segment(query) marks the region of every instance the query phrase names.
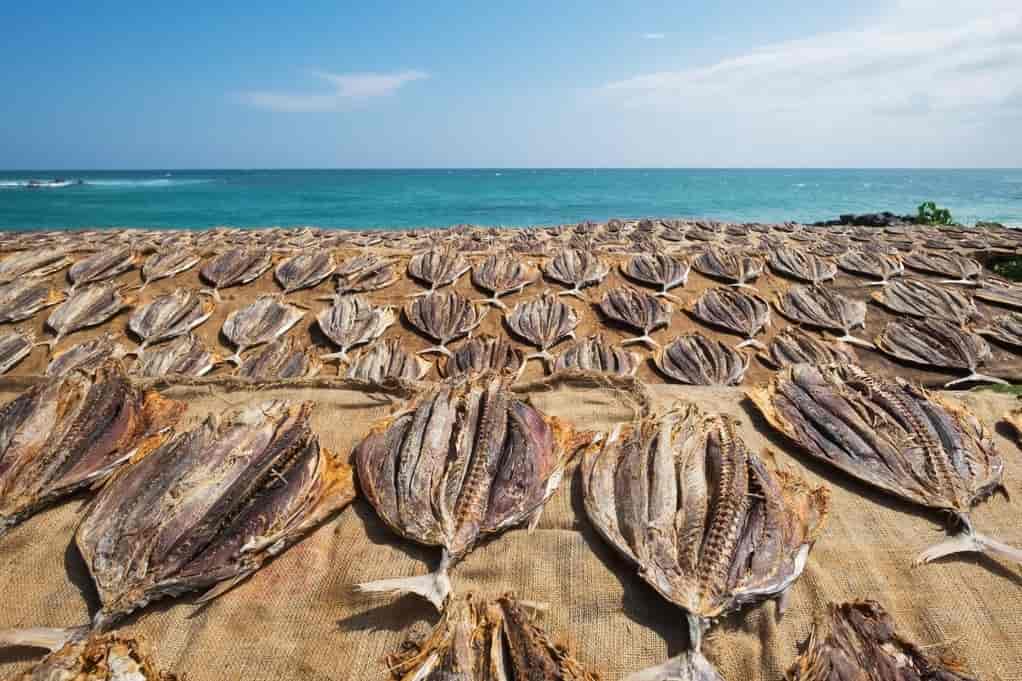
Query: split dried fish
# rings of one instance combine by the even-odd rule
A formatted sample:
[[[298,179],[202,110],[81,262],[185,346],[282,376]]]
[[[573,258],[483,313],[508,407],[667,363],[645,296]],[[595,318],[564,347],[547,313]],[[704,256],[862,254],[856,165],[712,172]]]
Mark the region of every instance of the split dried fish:
[[[331,307],[324,310],[317,316],[317,323],[321,330],[340,350],[335,353],[323,355],[319,359],[338,359],[344,362],[348,361],[347,352],[354,347],[370,342],[380,337],[397,319],[392,307],[387,306],[381,307],[373,305],[361,295],[349,294],[337,298]]]
[[[983,328],[977,329],[977,333],[990,337],[1000,342],[1016,347],[1022,347],[1022,313],[1013,312],[993,318],[987,327]]]
[[[607,542],[638,567],[640,576],[666,599],[686,612],[691,650],[659,666],[628,677],[639,681],[717,681],[720,677],[701,651],[702,638],[711,624],[728,613],[764,599],[780,598],[782,611],[785,594],[802,573],[828,511],[828,494],[825,488],[812,488],[792,473],[772,472],[745,446],[734,421],[722,415],[701,413],[693,404],[678,404],[667,412],[639,418],[615,430],[601,448],[588,451],[583,462],[584,503],[587,514]]]
[[[742,381],[749,365],[749,360],[744,354],[719,341],[710,339],[699,333],[694,333],[680,336],[656,353],[654,360],[656,367],[667,376],[685,384],[696,385],[719,385],[723,386],[736,385]]]
[[[389,339],[375,344],[372,348],[364,352],[351,363],[346,374],[348,378],[379,385],[387,380],[414,381],[422,380],[433,366],[418,356],[405,351],[399,339]]]
[[[979,335],[962,329],[953,323],[938,319],[904,319],[888,323],[876,340],[876,347],[897,359],[921,365],[970,371],[969,376],[945,382],[944,388],[965,382],[978,381],[1008,384],[1005,380],[976,372],[978,367],[991,358],[992,354],[990,347]]]
[[[81,343],[54,355],[46,369],[46,375],[52,377],[64,375],[72,371],[94,372],[97,368],[111,360],[119,360],[129,354],[127,349],[119,343],[115,335],[111,333],[106,333],[91,340]]]
[[[987,280],[978,285],[974,292],[974,297],[981,300],[1015,308],[1022,308],[1022,286],[1011,284],[1007,282],[993,281]]]
[[[637,370],[640,359],[636,354],[625,350],[619,346],[613,346],[604,340],[603,335],[596,334],[576,343],[559,354],[554,364],[554,371],[558,371],[571,369],[584,371],[610,374],[618,376],[633,376]]]
[[[0,286],[0,322],[13,322],[22,321],[31,317],[40,310],[60,303],[65,299],[64,295],[44,282],[28,277],[24,277],[4,285]]]
[[[793,364],[806,363],[813,364],[856,363],[858,359],[852,347],[840,341],[827,341],[812,335],[797,327],[786,327],[771,342],[764,353],[759,354],[761,358],[776,368],[784,368]]]
[[[873,299],[891,311],[917,317],[942,319],[962,325],[980,315],[973,301],[961,292],[923,281],[907,279],[893,281],[883,290],[872,294]]]
[[[118,289],[112,284],[97,284],[78,291],[52,311],[45,324],[56,333],[56,337],[45,343],[52,349],[67,335],[76,331],[104,323],[118,313],[131,305],[132,301],[123,297]]]
[[[517,398],[508,390],[508,378],[486,373],[473,380],[449,381],[419,395],[408,406],[377,424],[354,452],[361,489],[382,520],[396,533],[424,545],[443,547],[442,559],[436,572],[416,577],[389,579],[359,585],[361,591],[415,593],[427,599],[442,611],[452,588],[447,571],[475,547],[476,542],[483,536],[537,520],[544,503],[558,487],[566,464],[588,436],[577,436],[567,424],[543,414]]]
[[[435,249],[413,256],[408,262],[408,274],[412,277],[429,285],[429,291],[414,294],[419,296],[432,294],[439,288],[455,282],[472,267],[470,263],[453,248]]]
[[[272,341],[244,359],[236,372],[236,376],[258,381],[271,381],[306,378],[316,375],[320,369],[320,362],[307,350],[296,346],[295,340],[289,336]]]
[[[511,256],[494,254],[490,256],[482,263],[472,269],[472,281],[479,288],[490,293],[491,297],[477,302],[495,305],[506,312],[508,307],[498,299],[504,295],[519,293],[527,286],[537,280],[539,276],[538,272],[520,260]]]
[[[396,681],[545,681],[598,681],[598,677],[587,672],[563,646],[555,644],[529,613],[529,606],[508,594],[494,601],[488,601],[469,595],[454,599],[430,634],[418,643],[407,643],[401,652],[387,658],[388,668]]]
[[[308,420],[314,404],[270,401],[221,416],[211,414],[195,429],[179,434],[117,472],[89,505],[75,535],[75,542],[95,585],[102,606],[91,622],[92,631],[104,631],[128,614],[159,599],[198,590],[207,590],[200,602],[211,600],[231,589],[352,500],[355,495],[351,468],[320,446]],[[10,641],[18,632],[0,632],[0,642]]]
[[[218,302],[221,298],[220,289],[246,284],[252,282],[268,270],[272,264],[270,250],[262,248],[235,248],[213,258],[201,268],[200,275],[214,287],[208,291]]]
[[[525,361],[535,357],[549,363],[553,363],[553,358],[548,349],[566,338],[575,338],[574,331],[578,324],[578,316],[574,309],[546,290],[542,295],[534,299],[518,304],[506,319],[507,325],[516,335],[539,348],[539,352],[526,356]]]
[[[622,273],[634,280],[660,289],[655,295],[672,299],[673,297],[668,293],[669,289],[686,285],[691,266],[687,261],[662,253],[636,255],[621,267]]]
[[[200,262],[200,257],[192,250],[175,245],[165,249],[161,249],[147,258],[142,266],[141,274],[143,282],[141,289],[155,281],[175,276],[192,268]]]
[[[441,373],[444,378],[452,378],[471,373],[480,373],[490,370],[510,375],[518,376],[524,365],[523,353],[519,350],[504,336],[481,335],[467,340],[445,360],[441,368]]]
[[[729,251],[718,248],[709,248],[699,255],[692,263],[692,268],[704,275],[729,282],[733,286],[752,288],[751,283],[762,273],[764,265],[761,259],[735,251]]]
[[[939,283],[975,285],[979,276],[982,272],[982,265],[974,259],[951,253],[935,253],[917,250],[910,253],[904,257],[904,264],[908,267],[918,271],[954,278],[949,280],[943,280]]]
[[[212,301],[205,301],[195,292],[182,288],[178,288],[170,293],[162,295],[136,310],[129,319],[128,328],[142,341],[136,352],[141,355],[149,345],[172,339],[188,333],[206,321],[213,313],[215,305]]]
[[[771,424],[813,456],[866,483],[908,501],[949,513],[957,522],[960,532],[951,538],[921,553],[916,563],[928,562],[953,553],[987,551],[1022,563],[1022,551],[975,532],[969,517],[969,509],[1001,487],[1003,463],[986,428],[972,413],[902,379],[887,382],[854,365],[801,365],[792,366],[776,374],[767,387],[750,391],[749,396]]]
[[[879,279],[881,281],[864,284],[868,286],[879,285],[886,285],[891,277],[904,275],[904,266],[900,259],[896,256],[870,251],[851,251],[838,258],[838,264],[841,269],[854,274],[867,276]]]
[[[58,271],[71,264],[71,260],[63,250],[42,248],[37,250],[18,252],[10,255],[0,262],[0,284],[6,284],[26,277],[31,278],[41,278]]]
[[[833,279],[837,273],[837,265],[823,258],[799,249],[781,247],[771,251],[769,261],[771,268],[780,274],[816,285],[820,284],[824,281]]]
[[[82,373],[71,373],[34,386],[0,408],[0,535],[16,524],[72,493],[107,478],[138,451],[142,453],[159,444],[183,411],[185,405],[133,387],[117,365],[106,365],[92,377]]]
[[[4,374],[15,366],[22,360],[31,353],[32,349],[36,344],[34,335],[29,331],[16,330],[0,336],[0,374]]]
[[[865,327],[866,305],[864,301],[852,300],[826,287],[794,286],[776,299],[775,304],[779,313],[793,322],[832,331],[839,331],[843,334],[837,340],[872,349],[874,344],[851,335],[851,330],[857,327]],[[891,285],[896,285],[901,282],[896,282]]]
[[[174,375],[194,377],[200,377],[209,372],[214,366],[222,361],[220,357],[210,352],[199,338],[192,333],[179,337],[170,342],[156,347],[137,359],[131,370],[132,374],[150,378]]]
[[[297,290],[314,287],[331,275],[337,267],[330,251],[315,251],[310,253],[303,253],[281,261],[276,268],[274,275],[277,281],[283,288],[285,293],[290,293]]]
[[[101,250],[95,254],[74,264],[68,272],[68,278],[72,284],[71,288],[72,292],[78,287],[113,278],[133,268],[137,263],[137,259],[130,249],[125,248],[110,250]]]
[[[585,296],[580,289],[593,285],[599,284],[609,273],[609,266],[597,258],[592,251],[569,248],[561,251],[545,265],[544,272],[547,277],[563,284],[574,287],[567,291],[561,291],[557,295],[569,295],[585,300]]]
[[[382,289],[394,283],[399,277],[393,268],[394,259],[383,259],[373,255],[361,255],[350,259],[341,264],[334,273],[336,280],[336,297],[352,293],[362,293]]]
[[[607,318],[641,331],[644,335],[623,340],[622,345],[642,343],[655,350],[661,346],[648,335],[655,330],[669,325],[672,312],[671,304],[663,302],[655,296],[642,292],[630,287],[618,287],[607,290],[600,304],[600,309]]]
[[[154,664],[142,651],[140,644],[136,639],[112,634],[100,635],[78,638],[68,634],[66,630],[56,630],[43,628],[25,634],[17,645],[49,649],[51,653],[29,670],[10,681],[178,681],[178,676],[158,670]]]
[[[946,657],[938,657],[925,653],[926,646],[918,646],[897,633],[894,620],[877,602],[868,600],[829,605],[827,613],[816,621],[805,649],[786,676],[788,681],[977,681],[958,661]]]
[[[749,346],[765,349],[764,345],[753,337],[769,328],[771,321],[769,304],[757,295],[750,295],[733,289],[713,288],[705,291],[694,304],[692,310],[693,315],[705,323],[722,328],[745,337],[745,340],[739,343],[737,348]]]
[[[225,359],[241,366],[241,355],[246,349],[270,342],[282,336],[304,317],[305,312],[296,306],[285,303],[277,295],[262,295],[253,303],[229,314],[223,324],[222,333],[237,349],[234,354]]]
[[[485,314],[476,304],[455,292],[433,292],[409,302],[404,309],[405,318],[420,332],[436,341],[439,344],[422,350],[418,354],[431,353],[439,353],[451,357],[451,351],[446,347],[448,343],[471,333],[481,322]]]

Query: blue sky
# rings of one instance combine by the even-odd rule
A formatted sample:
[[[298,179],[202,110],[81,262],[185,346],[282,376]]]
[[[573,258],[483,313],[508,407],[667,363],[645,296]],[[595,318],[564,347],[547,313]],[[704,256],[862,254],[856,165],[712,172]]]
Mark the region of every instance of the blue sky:
[[[1019,166],[1022,162],[1022,10],[1016,0],[853,2],[614,3],[603,0],[571,3],[546,1],[493,6],[444,2],[358,3],[196,3],[68,2],[43,12],[36,3],[5,3],[1,32],[0,169],[68,168],[734,166]]]

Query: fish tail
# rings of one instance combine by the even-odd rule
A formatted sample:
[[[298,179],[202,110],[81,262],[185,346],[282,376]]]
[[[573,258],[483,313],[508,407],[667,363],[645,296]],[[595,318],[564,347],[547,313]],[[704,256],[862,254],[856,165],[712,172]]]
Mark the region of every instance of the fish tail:
[[[993,538],[970,530],[966,530],[928,548],[917,556],[914,562],[915,565],[925,564],[946,556],[961,553],[971,552],[976,553],[987,553],[1022,564],[1022,550],[1008,545]]]
[[[230,356],[226,357],[224,361],[232,363],[236,366],[240,367],[241,363],[242,363],[240,355],[240,350]]]
[[[702,653],[698,651],[688,651],[673,658],[662,664],[636,672],[625,677],[623,681],[722,681],[722,677]]]
[[[660,350],[660,345],[646,333],[645,335],[626,339],[620,342],[623,347],[631,344],[643,344],[654,350]]]
[[[60,628],[40,627],[0,630],[0,648],[9,647],[23,647],[42,648],[51,651],[56,651],[69,642],[88,634],[89,626],[80,626],[78,627]]]
[[[413,577],[385,579],[357,584],[354,589],[360,593],[382,593],[397,594],[412,593],[427,599],[438,611],[442,612],[451,591],[451,584],[447,571],[447,564],[443,562],[437,571]]]
[[[761,342],[753,338],[749,338],[739,343],[736,347],[736,349],[740,349],[744,347],[751,347],[765,351],[767,349],[765,345]]]
[[[453,353],[448,349],[445,346],[439,345],[435,346],[432,346],[418,352],[417,354],[423,354],[436,353],[445,355],[447,357],[452,357]]]
[[[987,382],[1004,385],[1010,385],[1009,381],[980,373],[974,372],[965,377],[949,381],[943,385],[946,388],[955,385],[968,382]]]
[[[869,349],[876,349],[876,346],[868,341],[854,336],[846,332],[844,335],[836,339],[837,340]]]

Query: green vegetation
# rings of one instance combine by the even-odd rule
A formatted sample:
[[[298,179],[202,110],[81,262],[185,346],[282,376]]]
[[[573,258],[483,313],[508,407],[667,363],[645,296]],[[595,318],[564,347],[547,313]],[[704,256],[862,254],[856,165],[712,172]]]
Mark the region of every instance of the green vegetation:
[[[950,210],[936,206],[935,202],[930,201],[922,203],[918,207],[916,221],[921,224],[932,225],[949,225],[954,224]]]
[[[990,269],[998,275],[1007,279],[1014,281],[1022,281],[1022,258],[1008,258],[990,264]]]

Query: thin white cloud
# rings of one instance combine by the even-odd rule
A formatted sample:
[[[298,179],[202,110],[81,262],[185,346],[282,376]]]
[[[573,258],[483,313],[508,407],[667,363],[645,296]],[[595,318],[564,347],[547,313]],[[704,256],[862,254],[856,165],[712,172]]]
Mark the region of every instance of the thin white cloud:
[[[418,70],[407,70],[393,73],[359,73],[337,74],[326,72],[315,72],[314,75],[330,85],[332,89],[321,93],[292,93],[261,91],[245,93],[244,97],[247,102],[256,107],[273,111],[286,112],[320,112],[341,110],[353,104],[374,98],[389,96],[408,83],[429,78],[428,74]]]
[[[643,38],[647,40],[661,40],[665,38],[665,34],[660,32],[652,32],[643,34]]]

